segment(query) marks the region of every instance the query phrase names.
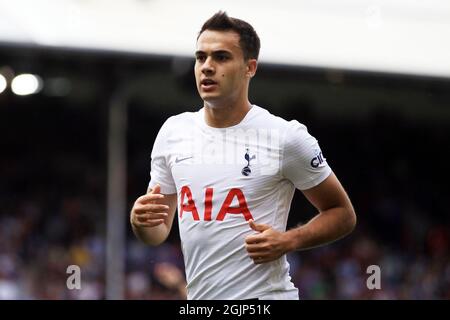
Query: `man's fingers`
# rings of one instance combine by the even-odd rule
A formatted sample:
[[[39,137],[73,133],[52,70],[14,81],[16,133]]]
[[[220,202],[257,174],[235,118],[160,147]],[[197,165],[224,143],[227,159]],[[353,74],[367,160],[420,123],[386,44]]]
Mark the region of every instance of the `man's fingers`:
[[[255,244],[260,242],[264,240],[260,234],[255,234],[257,235],[251,235],[246,237],[245,239],[245,243],[248,244]]]
[[[252,253],[259,252],[263,252],[267,250],[268,249],[264,246],[259,245],[261,244],[246,244],[246,248],[247,252]]]
[[[137,220],[142,222],[148,220],[165,219],[168,215],[167,213],[163,212],[159,212],[157,213],[152,213],[137,215],[135,216]]]
[[[272,261],[272,260],[268,254],[256,253],[251,253],[253,254],[249,254],[250,258],[252,259],[255,264],[259,264],[267,262]]]
[[[169,208],[169,206],[160,204],[150,204],[146,205],[138,206],[134,209],[135,213],[139,215],[142,214],[154,212],[168,212]]]
[[[164,198],[164,195],[160,194],[156,194],[150,193],[145,195],[144,195],[138,198],[136,202],[139,203],[143,204],[148,203],[150,202],[159,200]]]
[[[139,227],[153,227],[162,224],[168,216],[169,206],[163,204],[159,204],[155,203],[156,201],[164,198],[164,195],[160,194],[160,185],[156,183],[155,187],[146,194],[138,198],[135,203],[131,215],[131,221],[134,226]]]
[[[266,257],[266,254],[262,253],[249,253],[249,257],[254,260],[261,259]]]
[[[248,221],[250,228],[258,232],[262,232],[270,228],[270,226],[265,224],[258,224],[253,221],[252,219]]]
[[[159,194],[160,192],[160,185],[158,184],[156,184],[154,188],[151,190],[150,190],[148,194]]]
[[[273,261],[272,259],[268,258],[258,258],[253,260],[254,264],[261,264]]]
[[[134,226],[139,227],[154,227],[159,225],[163,223],[164,223],[164,219],[161,219],[157,220],[151,220],[146,222],[134,221],[133,224]]]

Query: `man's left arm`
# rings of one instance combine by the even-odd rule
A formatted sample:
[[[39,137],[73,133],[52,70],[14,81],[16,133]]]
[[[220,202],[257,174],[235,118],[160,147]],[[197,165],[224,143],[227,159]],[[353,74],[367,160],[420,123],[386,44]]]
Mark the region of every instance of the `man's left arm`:
[[[326,244],[342,238],[351,232],[354,228],[356,224],[356,216],[350,200],[347,194],[334,173],[331,173],[325,180],[318,185],[302,192],[309,201],[320,212],[306,224],[284,232],[274,230],[271,226],[264,224],[257,224],[253,221],[249,222],[251,228],[260,233],[246,237],[246,248],[250,256],[256,264],[272,261],[291,251],[308,249]]]

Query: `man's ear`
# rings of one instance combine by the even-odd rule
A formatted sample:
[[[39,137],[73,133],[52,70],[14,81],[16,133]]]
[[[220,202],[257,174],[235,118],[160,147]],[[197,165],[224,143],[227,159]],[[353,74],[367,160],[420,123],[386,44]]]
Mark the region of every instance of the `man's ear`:
[[[258,64],[256,59],[249,59],[247,62],[247,75],[250,79],[251,78],[255,75],[257,68],[257,64]]]

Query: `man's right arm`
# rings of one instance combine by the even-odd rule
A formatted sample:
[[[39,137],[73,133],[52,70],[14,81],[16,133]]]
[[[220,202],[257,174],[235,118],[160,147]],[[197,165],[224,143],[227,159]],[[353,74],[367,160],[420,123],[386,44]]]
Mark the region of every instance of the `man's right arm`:
[[[131,211],[130,220],[133,231],[137,238],[149,245],[156,246],[160,244],[166,240],[170,232],[177,206],[177,194],[168,194],[164,195],[160,193],[160,186],[156,185],[149,193],[138,198],[134,204]]]

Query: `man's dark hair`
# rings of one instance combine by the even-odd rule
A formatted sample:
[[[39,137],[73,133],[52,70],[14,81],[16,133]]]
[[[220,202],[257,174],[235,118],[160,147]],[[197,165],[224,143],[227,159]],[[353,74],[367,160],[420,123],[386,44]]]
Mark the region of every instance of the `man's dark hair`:
[[[207,30],[222,31],[233,31],[237,33],[240,37],[239,43],[244,55],[244,60],[253,59],[258,59],[259,52],[260,48],[260,40],[256,32],[252,26],[248,23],[242,20],[235,18],[229,17],[226,12],[220,11],[215,14],[204,23],[198,35],[197,41],[203,31]]]

